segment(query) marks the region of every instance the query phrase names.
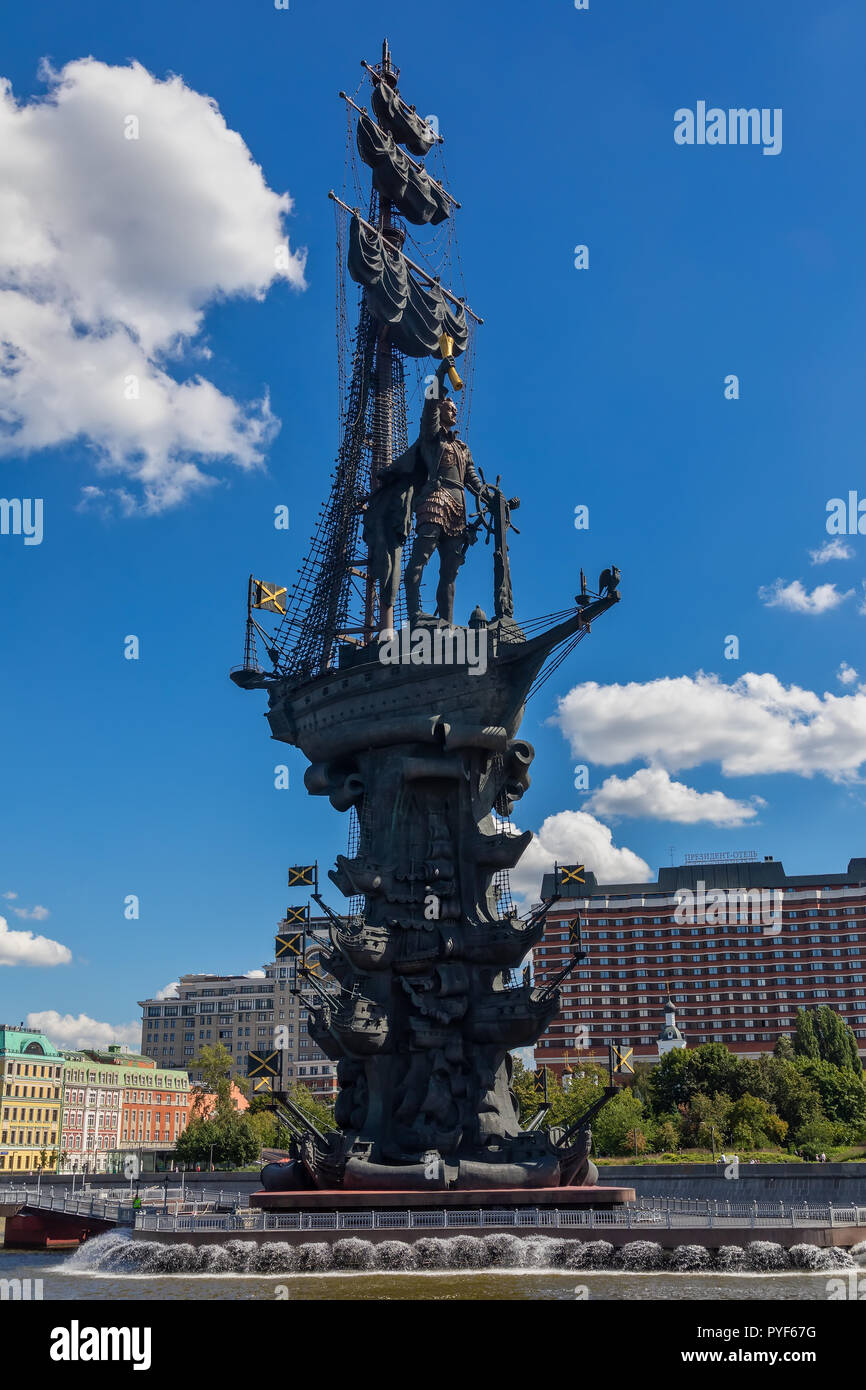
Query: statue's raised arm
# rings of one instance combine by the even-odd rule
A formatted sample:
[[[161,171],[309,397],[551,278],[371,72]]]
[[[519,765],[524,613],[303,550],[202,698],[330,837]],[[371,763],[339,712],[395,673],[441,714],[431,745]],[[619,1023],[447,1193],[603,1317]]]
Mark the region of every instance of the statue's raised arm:
[[[465,494],[467,489],[478,499],[485,498],[486,488],[476,469],[469,447],[456,433],[457,408],[445,385],[445,376],[454,371],[454,359],[449,353],[440,363],[425,399],[416,450],[422,480],[415,490],[413,504],[416,528],[416,536],[405,577],[407,611],[411,624],[421,616],[420,590],[424,569],[437,549],[440,557],[440,573],[436,596],[436,616],[451,624],[453,620],[456,575],[472,537],[467,525]]]

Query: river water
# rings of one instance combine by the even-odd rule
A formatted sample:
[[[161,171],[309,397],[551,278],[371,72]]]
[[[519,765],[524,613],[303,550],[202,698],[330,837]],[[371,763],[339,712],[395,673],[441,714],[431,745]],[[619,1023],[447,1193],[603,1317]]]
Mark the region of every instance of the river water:
[[[841,1252],[815,1251],[814,1258],[825,1268],[722,1272],[715,1269],[675,1272],[668,1269],[548,1269],[537,1263],[544,1253],[537,1247],[527,1256],[537,1262],[530,1268],[332,1270],[327,1272],[227,1272],[179,1270],[175,1273],[109,1267],[124,1255],[124,1237],[109,1233],[70,1254],[0,1250],[0,1279],[42,1280],[40,1295],[46,1300],[114,1301],[163,1300],[301,1301],[384,1300],[632,1301],[636,1299],[718,1301],[826,1300],[847,1296],[838,1291],[860,1262]],[[212,1258],[225,1260],[224,1250]],[[652,1250],[643,1252],[652,1263]],[[197,1251],[195,1260],[208,1260]]]

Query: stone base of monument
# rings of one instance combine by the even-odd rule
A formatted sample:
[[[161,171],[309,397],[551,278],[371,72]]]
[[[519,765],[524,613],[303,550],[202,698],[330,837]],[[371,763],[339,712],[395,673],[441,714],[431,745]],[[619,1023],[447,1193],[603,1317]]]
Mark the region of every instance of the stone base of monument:
[[[476,1190],[450,1191],[432,1190],[427,1193],[400,1191],[364,1191],[335,1187],[285,1193],[250,1193],[250,1207],[258,1207],[268,1212],[410,1211],[453,1211],[457,1209],[504,1208],[510,1211],[522,1207],[535,1211],[540,1208],[558,1208],[573,1212],[575,1208],[591,1208],[597,1211],[635,1201],[635,1187],[481,1187]]]
[[[460,1208],[506,1208],[508,1212],[522,1206],[528,1209],[549,1208],[575,1209],[580,1208],[605,1209],[636,1201],[634,1187],[481,1187],[476,1190],[446,1191],[433,1189],[426,1194],[415,1191],[363,1191],[340,1187],[280,1193],[250,1193],[250,1207],[258,1207],[268,1212],[300,1212],[399,1211],[453,1211]]]
[[[259,1191],[249,1195],[250,1206],[271,1213],[312,1213],[362,1211],[402,1211],[416,1213],[427,1211],[484,1211],[488,1215],[497,1210],[510,1213],[520,1209],[536,1211],[606,1210],[636,1201],[634,1188],[594,1186],[588,1187],[405,1191],[335,1189],[331,1190]]]
[[[636,1200],[632,1187],[580,1187],[414,1191],[398,1190],[348,1190],[258,1191],[249,1196],[248,1237],[260,1242],[281,1241],[294,1245],[318,1242],[332,1243],[354,1237],[373,1243],[396,1241],[412,1243],[428,1236],[446,1239],[469,1235],[482,1237],[505,1233],[522,1238],[539,1237],[598,1239],[608,1228],[594,1229],[596,1221]],[[234,1238],[245,1238],[235,1230]]]

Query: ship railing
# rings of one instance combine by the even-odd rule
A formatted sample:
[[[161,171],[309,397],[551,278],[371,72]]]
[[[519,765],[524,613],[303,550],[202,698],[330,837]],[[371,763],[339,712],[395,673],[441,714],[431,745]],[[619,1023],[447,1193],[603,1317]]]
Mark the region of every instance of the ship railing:
[[[700,1213],[669,1210],[650,1210],[633,1205],[608,1209],[531,1208],[499,1210],[491,1208],[326,1212],[296,1212],[274,1213],[253,1209],[231,1213],[167,1213],[157,1210],[136,1212],[135,1230],[145,1232],[289,1232],[403,1230],[458,1231],[496,1229],[549,1230],[583,1228],[590,1232],[626,1228],[647,1233],[654,1229],[698,1229],[730,1228],[769,1229],[838,1226],[866,1227],[866,1205],[790,1205],[767,1203],[772,1211],[756,1211],[757,1203],[718,1203],[715,1210]]]

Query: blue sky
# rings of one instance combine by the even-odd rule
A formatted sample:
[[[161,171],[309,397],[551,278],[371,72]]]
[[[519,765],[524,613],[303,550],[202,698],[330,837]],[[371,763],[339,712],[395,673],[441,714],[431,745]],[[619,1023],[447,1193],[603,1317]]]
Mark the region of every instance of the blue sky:
[[[226,677],[240,657],[247,573],[290,583],[310,535],[337,446],[333,211],[325,193],[344,179],[345,116],[338,89],[354,90],[388,33],[407,98],[441,122],[469,300],[483,316],[469,440],[477,462],[523,498],[512,559],[519,614],[534,616],[568,605],[582,564],[592,581],[611,560],[621,566],[623,599],[528,708],[523,734],[537,746],[532,787],[514,819],[532,830],[565,813],[590,814],[653,870],[690,850],[749,848],[783,859],[788,872],[838,871],[866,848],[860,764],[866,756],[863,536],[845,537],[846,557],[814,565],[809,555],[826,543],[826,501],[866,485],[863,463],[862,76],[866,14],[857,4],[731,3],[710,13],[685,1],[592,0],[586,13],[568,3],[416,6],[292,0],[289,11],[238,3],[65,6],[51,0],[4,23],[2,72],[19,104],[45,98],[40,60],[57,69],[88,56],[113,67],[136,61],[161,83],[171,72],[212,101],[261,170],[263,222],[276,215],[263,190],[291,194],[290,248],[306,248],[305,289],[278,281],[255,297],[211,272],[205,235],[195,328],[178,354],[154,345],[150,360],[178,383],[203,375],[225,402],[270,402],[259,467],[205,460],[212,487],[193,488],[177,505],[142,511],[134,466],[106,466],[99,438],[59,426],[52,446],[2,449],[2,496],[45,499],[43,544],[0,536],[2,797],[0,892],[9,930],[38,932],[68,948],[68,963],[0,968],[0,1016],[11,1023],[44,1009],[122,1024],[136,1018],[135,1001],[188,970],[242,971],[260,966],[287,900],[285,865],[317,857],[323,870],[345,846],[346,820],[303,791],[301,755],[268,741],[263,696],[239,693]],[[783,109],[783,148],[677,146],[673,112],[703,100],[710,106]],[[575,762],[590,766],[590,792],[652,766],[656,799],[634,782],[633,814],[613,820],[616,787],[595,804],[572,786]],[[168,215],[157,268],[130,267],[140,285],[199,248]],[[460,574],[457,617],[490,600],[482,554]],[[600,834],[572,814],[554,827],[587,859]],[[747,807],[741,824],[714,824],[695,792]],[[589,680],[609,689],[576,696],[560,728],[551,723],[559,698]],[[96,157],[78,196],[85,211],[108,174]],[[82,294],[94,238],[93,213],[75,284]],[[289,763],[291,789],[275,791],[273,769]],[[291,508],[287,534],[271,525],[277,504]],[[123,638],[138,635],[141,659],[123,660]],[[140,920],[124,920],[125,895],[140,896]],[[574,530],[576,505],[590,506],[590,530]],[[575,245],[589,246],[589,270],[573,268]],[[739,376],[740,399],[724,399],[727,374]],[[739,637],[740,660],[724,659],[726,636]],[[126,255],[145,255],[130,224]],[[172,157],[192,138],[181,120]],[[728,692],[748,672],[768,679]],[[67,136],[53,121],[55,153]]]

